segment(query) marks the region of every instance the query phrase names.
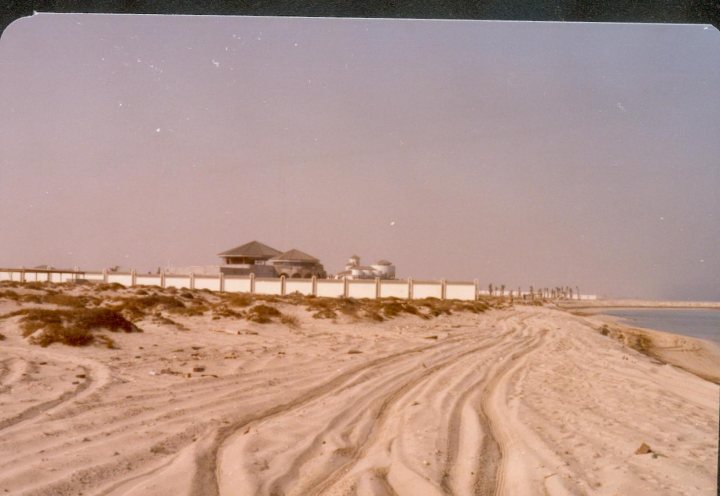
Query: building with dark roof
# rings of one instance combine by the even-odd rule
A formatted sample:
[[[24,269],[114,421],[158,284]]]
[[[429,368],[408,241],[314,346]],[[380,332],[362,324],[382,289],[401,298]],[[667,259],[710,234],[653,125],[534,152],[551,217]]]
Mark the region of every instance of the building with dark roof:
[[[275,269],[278,275],[295,278],[309,278],[313,276],[325,278],[326,274],[323,266],[318,259],[306,253],[296,249],[292,249],[270,259],[269,261]]]
[[[326,276],[324,268],[318,259],[297,249],[293,249],[283,252],[257,241],[253,241],[217,254],[224,260],[224,265],[220,265],[220,271],[227,275],[245,275],[254,274],[258,277],[276,277],[280,276],[309,278],[313,276],[322,277]]]

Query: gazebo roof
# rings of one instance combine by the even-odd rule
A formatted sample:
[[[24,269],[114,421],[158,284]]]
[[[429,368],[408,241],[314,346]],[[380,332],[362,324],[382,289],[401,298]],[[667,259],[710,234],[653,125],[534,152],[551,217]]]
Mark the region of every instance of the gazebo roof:
[[[257,241],[253,241],[228,250],[218,254],[218,256],[225,257],[239,257],[256,258],[260,259],[265,258],[270,258],[280,254],[280,251],[266,245]]]
[[[389,261],[384,259],[380,259],[382,260],[377,261],[376,265],[388,266],[393,264]]]
[[[275,256],[270,260],[275,261],[311,262],[316,263],[320,261],[318,259],[306,253],[296,249],[292,249],[280,254]]]

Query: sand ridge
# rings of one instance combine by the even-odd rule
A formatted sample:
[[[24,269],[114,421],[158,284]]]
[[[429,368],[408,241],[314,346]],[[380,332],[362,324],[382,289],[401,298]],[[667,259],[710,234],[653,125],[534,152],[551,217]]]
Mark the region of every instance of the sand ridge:
[[[198,495],[255,494],[319,495],[652,494],[714,495],[719,386],[629,347],[620,340],[600,334],[601,323],[549,307],[520,306],[478,314],[457,313],[426,320],[407,315],[380,323],[315,320],[301,308],[279,306],[298,318],[299,327],[196,316],[176,319],[189,329],[142,321],[143,334],[112,335],[120,349],[31,346],[20,334],[17,319],[0,320],[0,331],[8,338],[0,343],[0,488],[10,494]],[[646,455],[634,454],[642,442],[652,447]],[[692,340],[674,344],[692,352]]]

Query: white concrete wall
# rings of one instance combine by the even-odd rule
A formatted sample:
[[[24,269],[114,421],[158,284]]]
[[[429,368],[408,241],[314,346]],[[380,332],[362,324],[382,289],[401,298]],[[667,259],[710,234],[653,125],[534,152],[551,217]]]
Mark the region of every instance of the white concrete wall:
[[[370,298],[374,299],[376,296],[376,284],[374,280],[370,281],[364,280],[348,280],[348,296],[354,298]]]
[[[201,276],[195,275],[194,286],[195,289],[205,289],[213,291],[220,291],[220,276]]]
[[[286,279],[286,294],[290,294],[296,292],[306,295],[312,295],[312,281],[308,280]]]
[[[249,277],[239,277],[225,276],[224,287],[225,292],[236,292],[249,293],[251,288],[251,283]]]
[[[101,272],[86,272],[85,274],[80,277],[85,280],[90,281],[102,282],[104,279],[103,273]]]
[[[413,299],[436,298],[440,299],[442,296],[442,287],[441,283],[437,282],[413,282]]]
[[[317,296],[322,297],[338,297],[343,296],[344,292],[344,285],[343,281],[324,280],[320,279],[321,280],[317,280]]]
[[[132,278],[131,274],[127,274],[109,273],[108,276],[108,283],[116,283],[121,284],[125,286],[130,286],[132,283]]]
[[[448,282],[446,285],[446,299],[471,300],[476,300],[475,291],[475,286],[473,282],[467,283],[455,283]]]
[[[392,281],[381,280],[380,285],[380,297],[384,298],[389,297],[393,297],[405,299],[409,298],[409,286],[407,281],[400,282],[398,281]]]
[[[161,286],[161,275],[136,275],[136,285],[147,285],[151,286],[154,285]]]
[[[174,287],[179,289],[182,288],[190,288],[190,278],[188,274],[188,276],[180,275],[165,275],[165,287]]]
[[[9,271],[0,271],[0,281],[7,281],[16,280],[14,279],[13,278],[13,272]],[[19,279],[19,272],[16,278]]]
[[[281,295],[281,281],[279,278],[275,279],[255,278],[255,294],[277,295]]]

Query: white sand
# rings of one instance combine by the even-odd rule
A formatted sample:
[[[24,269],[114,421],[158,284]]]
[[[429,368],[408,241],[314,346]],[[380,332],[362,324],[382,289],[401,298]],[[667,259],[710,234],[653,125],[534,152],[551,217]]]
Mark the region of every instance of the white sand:
[[[719,389],[716,384],[628,348],[616,340],[597,333],[597,321],[548,308],[520,306],[481,314],[457,314],[426,321],[409,315],[381,323],[335,323],[310,318],[302,306],[282,309],[301,318],[300,328],[197,317],[180,319],[190,331],[141,322],[142,334],[112,334],[121,349],[53,345],[45,349],[26,343],[15,319],[0,321],[0,332],[8,338],[0,343],[0,494],[209,495],[221,494],[358,495],[594,494],[601,495],[715,495]],[[719,361],[710,359],[702,363],[707,376],[718,376]],[[673,360],[692,358],[692,338],[673,342],[690,350]],[[654,453],[634,454],[643,441]],[[206,367],[205,372],[191,372],[198,364]],[[0,312],[17,308],[7,303]]]

